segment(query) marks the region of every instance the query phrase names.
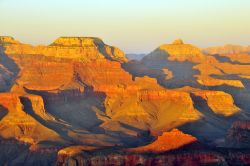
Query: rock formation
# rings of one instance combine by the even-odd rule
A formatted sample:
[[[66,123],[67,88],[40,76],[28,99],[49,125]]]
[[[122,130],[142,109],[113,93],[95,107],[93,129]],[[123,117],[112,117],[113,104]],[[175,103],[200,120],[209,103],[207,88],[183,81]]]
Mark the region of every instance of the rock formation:
[[[49,162],[60,165],[68,165],[77,163],[88,163],[97,165],[103,162],[107,165],[114,164],[143,164],[147,165],[166,162],[173,165],[187,158],[187,164],[216,163],[226,163],[226,155],[215,152],[201,151],[197,154],[190,150],[189,145],[198,141],[202,144],[213,144],[218,140],[223,139],[228,129],[234,121],[250,118],[246,112],[250,107],[247,101],[250,97],[249,90],[250,66],[246,55],[241,55],[241,60],[236,60],[238,56],[230,55],[230,61],[223,61],[219,58],[226,55],[206,55],[200,49],[179,39],[170,44],[162,45],[140,61],[128,61],[124,53],[118,48],[107,45],[99,38],[87,37],[60,37],[48,46],[34,46],[22,43],[11,37],[0,37],[0,138],[1,142],[0,164],[15,165],[48,165]],[[168,153],[169,154],[148,156],[143,153]],[[22,156],[12,156],[18,147]],[[177,150],[177,154],[173,155],[169,151]],[[185,147],[188,152],[178,151]],[[3,150],[9,146],[11,147],[10,151]],[[179,138],[178,143],[172,140]],[[90,153],[85,160],[86,152]],[[230,133],[235,133],[234,127]]]
[[[147,67],[151,68],[157,65],[159,69],[166,68],[173,72],[173,75],[180,77],[175,82],[169,81],[170,83],[175,85],[179,83],[185,81],[184,85],[185,84],[192,82],[192,87],[194,83],[206,86],[219,86],[226,85],[243,88],[244,86],[241,79],[233,79],[229,76],[228,78],[226,75],[242,75],[246,76],[250,74],[248,71],[249,65],[237,64],[228,63],[227,61],[221,61],[215,57],[210,55],[204,55],[200,49],[194,46],[189,44],[184,44],[182,40],[177,40],[170,44],[166,44],[162,45],[150,54],[143,58],[142,63],[146,65]],[[176,66],[177,62],[183,62],[182,66],[179,67],[179,70]],[[180,70],[185,71],[186,76],[182,74]]]
[[[150,144],[143,146],[128,149],[128,151],[140,153],[150,152],[153,153],[161,153],[180,148],[183,146],[196,142],[197,140],[196,138],[190,135],[182,133],[182,132],[177,129],[174,129],[169,132],[165,132],[160,136],[153,142]]]
[[[215,136],[226,134],[227,130],[230,126],[232,122],[227,121],[224,117],[245,116],[244,113],[248,107],[245,100],[250,99],[248,95],[248,85],[247,81],[249,73],[249,64],[234,63],[222,60],[216,56],[204,54],[201,49],[189,44],[185,44],[182,40],[178,39],[171,44],[166,44],[162,45],[146,56],[139,62],[130,62],[122,66],[135,76],[144,76],[146,75],[157,79],[158,83],[166,88],[177,91],[187,93],[190,95],[195,108],[201,112],[200,119],[204,120],[197,122],[201,128],[192,123],[182,126],[183,131],[193,134],[200,139],[208,139]],[[206,128],[204,134],[202,128]]]
[[[54,131],[48,128],[41,123],[36,117],[37,116],[46,120],[54,120],[48,115],[47,115],[44,109],[43,100],[40,96],[31,95],[27,95],[23,96],[19,94],[9,93],[1,93],[0,96],[1,114],[5,115],[3,116],[0,122],[0,137],[7,139],[16,139],[22,142],[26,142],[32,144],[38,143],[39,141],[52,140],[60,142],[62,140],[58,134]]]
[[[249,54],[250,52],[250,46],[245,46],[235,45],[229,44],[227,45],[214,47],[210,47],[203,50],[205,53],[212,54],[218,54],[222,55],[235,54],[240,54],[245,53]]]

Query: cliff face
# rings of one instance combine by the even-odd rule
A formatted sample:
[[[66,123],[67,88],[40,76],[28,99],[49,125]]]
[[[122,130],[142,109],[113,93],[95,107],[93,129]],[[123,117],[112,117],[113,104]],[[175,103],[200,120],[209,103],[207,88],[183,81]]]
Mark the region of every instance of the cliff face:
[[[0,136],[5,139],[15,139],[32,144],[36,143],[40,141],[49,140],[57,140],[59,143],[61,140],[60,136],[54,131],[44,126],[33,116],[36,115],[47,120],[52,120],[50,116],[45,113],[44,107],[42,98],[39,96],[35,96],[31,95],[23,96],[19,94],[9,93],[1,93],[0,96],[1,113],[2,115],[0,123],[1,133],[0,131]],[[27,100],[28,102],[23,101]]]
[[[176,90],[180,91],[184,91],[190,93],[193,98],[193,100],[197,99],[197,100],[193,102],[198,104],[203,101],[207,103],[207,105],[211,110],[214,114],[221,115],[227,117],[229,117],[237,113],[240,113],[240,108],[239,108],[235,105],[233,97],[229,94],[222,91],[209,90],[205,90],[189,87],[187,87],[189,86],[177,89]]]
[[[189,44],[184,44],[182,40],[177,40],[171,44],[161,46],[139,62],[128,62],[123,52],[118,48],[107,45],[99,38],[85,37],[61,37],[48,46],[34,46],[17,41],[10,37],[0,37],[0,136],[3,141],[14,140],[12,150],[20,143],[25,152],[25,156],[32,154],[36,161],[39,154],[49,152],[54,158],[58,150],[63,149],[59,153],[59,165],[77,162],[99,164],[107,160],[107,165],[113,162],[138,164],[137,159],[146,164],[161,163],[169,161],[170,165],[185,159],[181,154],[171,156],[159,155],[149,157],[142,154],[130,154],[130,150],[140,153],[149,152],[165,152],[171,150],[176,150],[199,140],[203,142],[211,141],[212,143],[222,138],[233,121],[242,118],[249,118],[245,112],[249,105],[244,101],[250,99],[246,79],[250,77],[248,64],[237,64],[226,62],[222,62],[215,56],[203,54],[199,48]],[[209,155],[187,153],[187,163],[196,164],[210,162],[224,162],[223,158],[217,156],[207,157]],[[121,148],[125,154],[90,155],[88,159],[82,158],[81,152],[87,150],[98,151],[104,147],[112,149]],[[14,159],[19,163],[24,163],[25,157]],[[7,157],[5,164],[10,164],[12,159]],[[235,96],[245,98],[241,103]],[[136,147],[126,151],[125,147]],[[197,163],[193,162],[192,158],[197,158]],[[231,90],[226,87],[240,88]],[[70,156],[78,156],[76,160]],[[180,130],[171,130],[176,127]],[[178,142],[172,141],[178,138]],[[3,157],[6,152],[2,151]]]
[[[132,154],[127,154],[121,155],[117,154],[101,155],[85,158],[81,156],[77,156],[73,158],[67,158],[65,162],[62,163],[60,162],[57,163],[58,166],[65,165],[74,165],[77,163],[80,165],[97,165],[95,166],[104,165],[129,165],[133,166],[140,165],[153,166],[151,165],[158,166],[168,165],[171,166],[177,166],[186,165],[195,166],[207,164],[221,165],[225,165],[228,163],[226,163],[224,158],[215,154],[206,153],[194,154],[187,154],[183,153],[185,154],[167,155],[163,155],[153,156],[151,157],[146,155]]]
[[[129,165],[134,166],[138,165],[155,166],[161,166],[165,165],[174,166],[181,166],[186,165],[190,166],[211,165],[250,165],[250,158],[249,151],[240,152],[238,151],[226,151],[222,153],[215,150],[214,151],[208,150],[198,150],[194,151],[190,150],[181,150],[170,153],[154,154],[147,153],[147,154],[130,153],[108,152],[101,151],[97,152],[93,152],[89,149],[83,150],[83,151],[76,153],[72,154],[68,154],[62,153],[58,154],[58,158],[56,164],[57,166],[78,165],[97,165],[95,166],[104,165]]]
[[[13,40],[9,41],[3,40],[5,46],[5,53],[9,55],[13,54],[14,55],[43,55],[47,57],[53,57],[60,58],[71,59],[79,61],[87,61],[106,58],[117,61],[122,62],[128,61],[127,60],[123,52],[117,48],[104,44],[102,40],[98,38],[82,37],[62,37],[60,38],[59,38],[49,46],[37,46],[35,47],[28,44],[23,44],[16,42]]]
[[[7,37],[7,36],[5,37],[0,37],[0,92],[7,91],[11,87],[14,80],[17,75],[17,74],[19,70],[18,66],[14,63],[13,62],[9,57],[5,55],[4,50],[5,52],[4,46],[14,44],[18,44],[19,42],[14,40],[12,37]]]
[[[196,123],[184,125],[180,126],[187,132],[200,138],[209,139],[212,137],[226,134],[227,130],[233,121],[239,118],[238,116],[243,116],[244,112],[248,110],[249,106],[247,101],[249,98],[249,89],[248,78],[250,65],[243,59],[239,62],[235,63],[231,61],[226,61],[215,55],[208,55],[203,53],[202,50],[190,44],[185,44],[182,40],[178,39],[171,44],[166,44],[162,45],[146,56],[140,61],[127,63],[122,66],[135,76],[142,76],[146,75],[155,78],[159,84],[167,88],[175,91],[184,92],[190,95],[194,108],[201,113],[200,119],[204,119]],[[224,117],[231,119],[228,122]],[[242,119],[248,118],[248,115]]]
[[[205,53],[210,54],[218,54],[222,55],[235,54],[248,53],[246,54],[250,53],[250,46],[245,46],[235,45],[227,44],[229,45],[214,47],[210,47],[203,50]]]
[[[0,36],[0,44],[1,46],[5,46],[11,44],[19,44],[21,43],[13,38],[14,37],[8,36]]]
[[[226,85],[230,86],[243,88],[244,87],[243,83],[241,79],[232,79],[231,75],[245,75],[243,76],[249,75],[249,65],[246,65],[243,62],[247,63],[247,58],[245,57],[238,61],[243,63],[235,64],[229,61],[222,60],[216,56],[203,54],[200,49],[192,45],[181,42],[172,44],[168,44],[162,45],[154,51],[142,59],[142,63],[151,68],[155,68],[159,63],[158,68],[161,69],[168,69],[173,72],[173,76],[180,77],[174,82],[170,80],[166,80],[166,83],[163,79],[164,84],[168,85],[174,84],[178,85],[180,81],[185,81],[184,85],[185,84],[189,84],[193,86],[196,84],[200,85],[209,86],[221,86]],[[190,77],[185,77],[180,70],[184,71]],[[179,68],[175,67],[177,63],[178,64],[182,64],[180,62],[183,64]]]
[[[192,45],[188,44],[184,44],[184,42],[180,39],[179,39],[170,44],[165,44],[160,46],[159,49],[165,51],[168,55],[168,60],[172,61],[176,61],[175,60],[183,62],[187,60],[189,61],[196,62],[204,60],[205,58],[201,52],[201,51],[199,48],[195,47]]]
[[[27,93],[31,93],[41,95],[44,99],[47,105],[47,111],[63,118],[62,112],[66,112],[63,107],[54,108],[57,102],[68,106],[75,105],[74,100],[88,99],[98,101],[95,110],[92,106],[86,107],[79,103],[74,110],[81,109],[86,109],[83,114],[96,114],[94,123],[88,124],[85,129],[91,126],[99,126],[105,130],[118,131],[125,129],[120,124],[118,128],[113,128],[111,124],[116,122],[128,125],[143,130],[159,130],[174,127],[189,121],[193,121],[199,119],[200,113],[195,110],[191,99],[188,94],[165,89],[157,84],[157,80],[147,77],[137,77],[133,80],[132,75],[125,71],[122,67],[120,62],[126,62],[126,59],[119,49],[105,45],[99,38],[69,38],[63,37],[58,39],[49,46],[39,46],[35,47],[24,44],[10,44],[5,47],[5,54],[11,58],[21,69],[18,77],[11,89],[12,92]],[[73,118],[67,118],[68,122],[78,121],[75,116],[68,113],[69,116],[73,116]],[[169,117],[169,120],[164,119],[165,115]],[[182,101],[180,105],[179,101]]]
[[[150,144],[144,146],[133,148],[128,149],[128,151],[133,152],[142,153],[149,152],[154,153],[158,153],[167,152],[168,151],[177,149],[189,144],[196,142],[197,140],[196,138],[190,135],[182,133],[182,132],[177,129],[173,129],[173,130],[169,132],[165,132],[160,136],[153,142]]]
[[[13,73],[6,68],[6,67],[1,64],[0,65],[0,91],[4,91],[8,89],[9,87],[10,81],[11,83]]]

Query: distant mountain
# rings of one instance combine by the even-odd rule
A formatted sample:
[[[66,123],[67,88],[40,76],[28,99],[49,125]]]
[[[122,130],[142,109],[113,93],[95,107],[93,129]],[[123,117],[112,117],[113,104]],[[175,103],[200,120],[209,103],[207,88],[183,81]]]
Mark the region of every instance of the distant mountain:
[[[140,60],[145,56],[147,55],[145,54],[126,54],[126,57],[130,60]]]
[[[203,52],[210,54],[219,54],[223,55],[228,54],[226,55],[231,54],[250,54],[250,46],[244,46],[238,45],[226,44],[228,45],[220,46],[210,47],[202,50],[205,51]]]

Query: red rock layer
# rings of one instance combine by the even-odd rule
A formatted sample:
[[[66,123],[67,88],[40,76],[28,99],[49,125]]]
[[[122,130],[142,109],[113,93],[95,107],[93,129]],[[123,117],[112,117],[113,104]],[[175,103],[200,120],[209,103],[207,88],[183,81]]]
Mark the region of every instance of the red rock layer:
[[[165,89],[158,84],[156,80],[148,77],[136,77],[134,80],[131,75],[123,69],[120,62],[124,62],[127,60],[118,49],[105,45],[100,39],[94,38],[67,38],[63,37],[58,39],[49,46],[39,46],[35,47],[20,43],[10,38],[3,44],[5,49],[5,54],[15,62],[19,67],[20,71],[14,85],[11,89],[12,92],[25,94],[30,93],[41,95],[47,103],[56,103],[60,101],[57,108],[50,105],[47,111],[53,113],[61,118],[69,120],[78,127],[77,122],[85,126],[85,123],[80,123],[80,118],[87,118],[85,117],[77,117],[68,113],[69,118],[64,118],[61,114],[67,112],[66,108],[71,105],[74,111],[83,110],[84,114],[95,114],[97,119],[85,127],[99,126],[105,130],[118,131],[128,131],[122,125],[112,126],[112,124],[125,124],[141,130],[147,130],[149,129],[159,131],[163,128],[170,129],[181,124],[199,119],[200,113],[194,109],[193,104],[189,94]],[[101,104],[98,106],[82,106],[80,100],[86,104],[95,102],[103,103],[104,109]],[[129,134],[132,132],[127,132],[124,134]],[[79,101],[77,104],[73,101]],[[59,106],[63,105],[66,107]]]
[[[230,79],[230,75],[242,75],[246,77],[250,75],[249,70],[249,65],[238,64],[234,64],[226,62],[222,62],[213,56],[209,55],[204,55],[200,49],[190,44],[186,44],[181,41],[176,43],[170,44],[166,44],[162,45],[157,49],[145,57],[143,58],[142,62],[147,63],[153,62],[161,58],[169,61],[169,63],[174,62],[183,62],[188,61],[196,65],[190,70],[198,70],[200,74],[196,75],[196,81],[200,84],[206,86],[219,86],[226,85],[236,87],[244,88],[243,82],[239,79]],[[239,62],[243,62],[243,60],[246,64],[249,60],[245,57]],[[213,77],[217,75],[218,76],[224,76],[224,80],[223,78]],[[234,60],[232,56],[233,61]],[[187,72],[189,71],[184,71]]]
[[[69,158],[65,158],[64,162],[59,160],[57,163],[57,166],[65,165],[66,164],[70,164],[74,165],[74,164],[78,163],[78,165],[97,165],[95,166],[104,165],[102,166],[111,165],[117,165],[134,166],[138,165],[153,166],[161,166],[165,165],[174,166],[181,166],[185,165],[190,166],[196,166],[208,164],[226,164],[226,163],[225,159],[221,155],[214,153],[205,152],[202,152],[198,153],[181,153],[173,155],[168,155],[170,154],[152,156],[148,155],[132,154],[111,154],[87,156],[81,155],[77,155],[73,157]]]
[[[153,142],[147,145],[139,147],[133,148],[128,149],[128,151],[133,152],[137,152],[141,153],[145,152],[158,153],[166,152],[172,150],[178,149],[186,145],[196,142],[197,140],[196,138],[190,135],[182,133],[182,132],[177,129],[173,129],[172,131],[163,133],[162,136],[158,136],[158,138]]]
[[[0,111],[2,115],[0,123],[0,136],[5,139],[16,139],[25,142],[33,144],[43,140],[54,140],[61,141],[60,136],[54,131],[44,126],[32,116],[27,108],[23,104],[21,100],[22,97],[27,98],[31,104],[33,113],[42,117],[47,120],[51,120],[51,117],[46,114],[44,109],[42,97],[38,96],[31,95],[23,96],[19,94],[9,93],[0,93]]]
[[[204,49],[204,52],[210,54],[220,54],[224,55],[233,54],[246,53],[250,53],[250,46],[243,46],[237,45],[233,45],[227,44],[229,45],[215,47],[211,47]]]

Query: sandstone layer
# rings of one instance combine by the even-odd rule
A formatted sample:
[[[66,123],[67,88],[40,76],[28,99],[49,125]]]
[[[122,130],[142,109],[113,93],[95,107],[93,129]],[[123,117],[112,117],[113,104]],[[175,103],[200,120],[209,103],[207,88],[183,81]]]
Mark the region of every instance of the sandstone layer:
[[[248,112],[250,95],[249,90],[250,66],[247,52],[235,52],[231,55],[227,54],[215,55],[210,52],[203,53],[202,50],[190,44],[185,44],[180,38],[171,44],[164,44],[139,61],[128,61],[124,53],[118,48],[105,44],[101,39],[93,37],[60,37],[47,46],[40,45],[34,46],[20,42],[11,37],[3,36],[0,40],[0,136],[1,143],[0,164],[15,165],[46,165],[50,162],[59,165],[73,165],[77,163],[94,165],[127,164],[161,165],[165,163],[177,165],[186,160],[188,165],[212,164],[216,163],[225,164],[232,158],[248,164],[248,155],[236,153],[219,154],[215,151],[199,151],[194,154],[189,145],[198,142],[202,144],[213,145],[224,138],[233,121],[249,119]],[[240,127],[232,127],[229,131],[228,139],[238,140],[238,132]],[[18,153],[24,153],[19,157],[12,155],[19,148]],[[187,152],[178,151],[184,147],[188,147]],[[178,150],[177,155],[167,152]],[[12,148],[8,151],[4,151],[8,146]],[[155,153],[148,156],[143,153]],[[220,59],[222,56],[231,60]]]

